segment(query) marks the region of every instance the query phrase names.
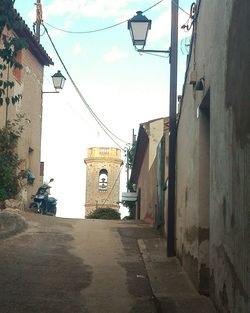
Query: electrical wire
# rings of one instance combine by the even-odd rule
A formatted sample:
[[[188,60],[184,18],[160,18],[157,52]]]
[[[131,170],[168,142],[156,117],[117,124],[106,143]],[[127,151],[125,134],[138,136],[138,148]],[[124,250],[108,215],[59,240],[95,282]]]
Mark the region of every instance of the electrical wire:
[[[194,1],[191,5],[190,10],[189,17],[187,21],[186,21],[184,25],[181,26],[182,29],[186,32],[188,32],[191,28],[196,20],[197,16],[197,7],[195,2]]]
[[[44,28],[57,55],[73,85],[81,99],[91,114],[100,126],[102,129],[115,144],[123,150],[123,148],[112,138],[114,137],[121,142],[125,143],[127,145],[128,143],[118,137],[106,127],[106,126],[98,117],[91,108],[85,99],[76,85],[68,71],[57,50],[49,34],[47,29],[44,24],[44,23],[60,31],[66,32],[69,33],[91,33],[101,31],[115,27],[124,23],[128,21],[128,19],[126,20],[107,27],[101,29],[91,30],[92,31],[78,32],[68,31],[55,27],[52,25],[48,23],[44,22],[42,24]],[[165,0],[161,0],[156,3],[145,10],[142,12],[144,13],[146,12],[163,2]],[[148,53],[148,54],[159,57],[168,58],[166,57],[151,53]],[[182,10],[182,11],[190,16],[190,14],[188,13],[178,5],[178,8]],[[178,4],[173,0],[171,1],[176,5]],[[113,137],[110,136],[111,134]]]
[[[86,31],[71,31],[59,28],[48,23],[49,22],[44,22],[44,23],[53,28],[59,31],[66,32],[64,33],[77,34],[86,34],[98,32],[106,30],[120,25],[128,21],[126,20],[123,21],[113,25],[98,29]]]
[[[42,24],[54,49],[60,61],[70,80],[77,92],[81,99],[84,103],[87,108],[91,114],[100,126],[102,129],[113,142],[122,150],[124,150],[114,139],[113,137],[126,144],[128,144],[127,142],[123,140],[118,137],[111,131],[105,125],[98,117],[91,108],[81,93],[79,89],[72,78],[62,59],[59,54],[57,49],[56,48],[48,31],[44,24]]]
[[[159,1],[150,7],[143,11],[141,12],[144,13],[150,10],[165,0],[161,0]]]
[[[183,12],[188,15],[191,15],[181,7],[178,5],[177,4],[174,0],[172,0],[172,3],[176,5],[174,6],[176,6]]]
[[[63,29],[55,26],[47,22],[43,21],[43,23],[44,23],[52,28],[53,28],[59,31],[72,34],[89,34],[98,32],[113,28],[120,25],[125,23],[128,22],[129,19],[127,19],[120,22],[103,28],[91,30],[85,31],[72,31]],[[141,12],[144,13],[150,10],[161,3],[162,2],[166,0],[161,0],[156,3],[143,11]],[[182,8],[173,0],[172,1],[172,3],[176,5],[181,11],[188,15],[191,15],[187,12]]]
[[[122,161],[122,166],[121,164],[120,170],[116,179],[109,193],[104,201],[101,206],[101,208],[103,208],[105,204],[108,200],[117,182],[121,175],[121,172],[124,166],[126,160],[124,158]],[[79,116],[77,111],[68,103],[66,101],[66,104],[70,107],[73,112],[77,114],[77,116]],[[49,84],[52,85],[51,80],[50,81],[46,75],[45,76],[45,77]],[[127,149],[121,149],[124,151]]]
[[[84,118],[83,112],[82,112],[78,110],[67,101],[63,102],[66,104],[77,117],[78,118],[86,124],[86,123],[91,127],[88,121],[88,119]],[[51,79],[48,78],[48,75],[47,77],[45,73],[44,76],[46,80],[49,84],[50,86],[54,88],[53,84],[52,83]],[[96,132],[98,133],[98,129]]]

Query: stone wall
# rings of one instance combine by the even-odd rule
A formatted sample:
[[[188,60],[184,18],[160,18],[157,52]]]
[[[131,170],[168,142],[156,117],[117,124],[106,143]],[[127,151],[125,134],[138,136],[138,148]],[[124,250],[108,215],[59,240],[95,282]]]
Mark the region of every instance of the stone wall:
[[[122,164],[121,155],[120,149],[108,147],[94,147],[88,149],[87,159],[85,157],[86,171],[86,186],[85,211],[85,215],[87,215],[93,211],[98,208],[110,208],[118,210],[119,208],[120,182],[120,168]],[[100,171],[107,171],[107,188],[100,188]]]

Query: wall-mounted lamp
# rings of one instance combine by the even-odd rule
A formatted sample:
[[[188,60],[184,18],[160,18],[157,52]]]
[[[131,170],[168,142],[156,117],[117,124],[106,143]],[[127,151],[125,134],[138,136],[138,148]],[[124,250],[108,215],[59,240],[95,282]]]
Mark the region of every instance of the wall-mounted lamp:
[[[194,88],[196,91],[203,91],[205,88],[205,79],[203,76],[196,84]]]
[[[147,18],[146,16],[142,15],[142,11],[137,11],[135,16],[129,20],[128,21],[128,26],[133,44],[138,52],[143,52],[147,53],[149,52],[164,53],[168,53],[171,51],[167,50],[145,50],[144,47],[146,43],[148,32],[151,28],[152,21]],[[138,50],[137,46],[141,46],[143,48],[139,49]]]
[[[61,71],[58,70],[55,74],[50,77],[52,77],[53,85],[54,85],[55,91],[46,91],[41,93],[59,93],[58,89],[63,89],[65,81],[66,81],[66,78],[62,75]]]
[[[132,40],[134,46],[142,46],[143,49],[146,44],[146,41],[148,32],[151,28],[151,20],[149,20],[146,16],[142,15],[142,11],[137,11],[135,16],[129,20],[128,21],[128,28],[130,32]]]

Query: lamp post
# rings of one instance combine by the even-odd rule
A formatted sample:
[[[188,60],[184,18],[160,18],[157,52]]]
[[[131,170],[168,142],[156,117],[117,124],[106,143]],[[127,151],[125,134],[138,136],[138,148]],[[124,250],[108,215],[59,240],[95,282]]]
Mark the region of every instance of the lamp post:
[[[169,53],[170,61],[170,86],[169,109],[169,154],[168,177],[168,207],[167,242],[167,256],[171,257],[176,255],[175,248],[175,197],[176,163],[176,112],[177,90],[177,68],[178,46],[178,13],[179,1],[177,0],[171,2],[171,46],[169,51],[159,50],[143,50],[146,42],[148,31],[151,27],[151,20],[149,20],[144,16],[143,16],[141,11],[138,11],[136,16],[135,16],[128,21],[128,28],[132,37],[132,41],[138,52],[165,52]],[[142,46],[142,49],[137,49],[137,45]]]
[[[65,81],[66,81],[66,78],[62,75],[61,71],[58,70],[55,74],[51,76],[52,78],[53,83],[55,90],[56,91],[42,91],[42,93],[59,93],[58,89],[63,89]]]

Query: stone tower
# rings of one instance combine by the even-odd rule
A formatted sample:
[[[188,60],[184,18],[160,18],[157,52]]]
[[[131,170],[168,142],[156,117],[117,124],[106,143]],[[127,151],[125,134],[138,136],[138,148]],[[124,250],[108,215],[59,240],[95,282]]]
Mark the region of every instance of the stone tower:
[[[86,165],[86,186],[85,209],[85,214],[86,216],[93,211],[98,208],[110,208],[118,210],[119,208],[120,179],[120,168],[123,163],[121,159],[121,153],[120,149],[108,147],[93,147],[88,149],[87,158],[83,159]]]

